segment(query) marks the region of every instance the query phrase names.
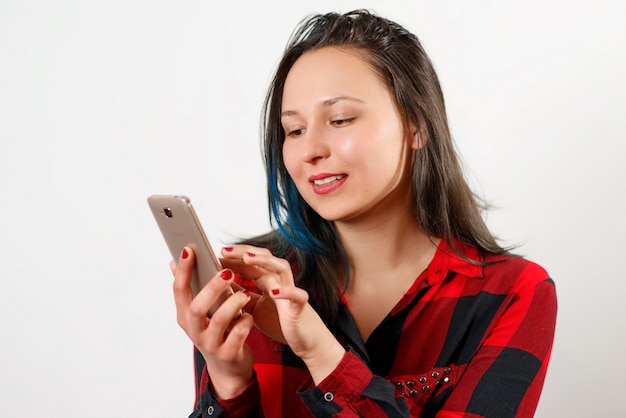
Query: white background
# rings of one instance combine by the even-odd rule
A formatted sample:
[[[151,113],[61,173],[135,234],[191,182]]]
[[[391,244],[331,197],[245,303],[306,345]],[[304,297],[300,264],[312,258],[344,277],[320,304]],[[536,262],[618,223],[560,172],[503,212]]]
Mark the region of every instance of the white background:
[[[287,38],[298,21],[309,13],[369,7],[418,33],[438,70],[446,97],[452,130],[474,187],[495,206],[487,222],[506,244],[521,243],[520,252],[546,267],[557,283],[560,307],[555,348],[537,417],[626,417],[625,389],[624,273],[626,126],[625,39],[626,3],[618,0],[568,1],[352,1],[279,2],[273,1],[158,1],[0,0],[0,417],[40,414],[50,417],[183,417],[191,411],[193,396],[192,346],[176,325],[167,251],[144,199],[151,193],[189,194],[215,246],[268,230],[264,180],[258,136],[261,102]]]

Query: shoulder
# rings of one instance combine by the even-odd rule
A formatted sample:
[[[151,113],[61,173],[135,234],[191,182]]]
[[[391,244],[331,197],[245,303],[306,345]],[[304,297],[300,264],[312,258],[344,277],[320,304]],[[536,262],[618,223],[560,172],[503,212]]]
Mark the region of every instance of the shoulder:
[[[526,282],[538,283],[547,280],[552,280],[548,272],[543,267],[536,263],[520,256],[510,255],[504,256],[488,254],[484,256],[484,263],[483,272],[485,278],[490,278],[498,277],[500,278],[507,277],[514,280],[522,280]]]
[[[512,286],[519,281],[537,283],[551,279],[546,269],[536,263],[518,255],[510,254],[495,254],[484,251],[466,243],[456,240],[450,244],[442,240],[439,245],[437,255],[432,264],[445,265],[450,269],[467,277],[480,278],[492,282],[500,282],[504,285],[508,284]]]
[[[536,263],[517,255],[488,253],[468,244],[458,241],[450,245],[442,240],[439,245],[437,253],[428,270],[429,284],[433,285],[463,287],[462,295],[473,295],[483,293],[504,296],[518,296],[532,294],[536,288],[551,288],[553,293],[554,284],[546,269]]]
[[[543,267],[536,263],[520,256],[494,256],[488,255],[484,258],[486,263],[483,267],[483,278],[485,282],[485,287],[495,293],[506,293],[514,295],[518,297],[534,297],[541,293],[546,295],[550,295],[548,299],[555,299],[555,287],[553,279]]]

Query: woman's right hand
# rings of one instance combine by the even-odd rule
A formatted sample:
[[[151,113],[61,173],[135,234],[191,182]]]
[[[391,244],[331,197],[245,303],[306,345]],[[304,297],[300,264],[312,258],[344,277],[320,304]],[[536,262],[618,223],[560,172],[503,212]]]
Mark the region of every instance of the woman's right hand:
[[[178,323],[202,354],[205,360],[215,396],[224,399],[230,399],[241,393],[252,380],[254,360],[252,350],[244,343],[253,325],[253,317],[247,313],[240,314],[243,308],[250,300],[250,295],[246,292],[236,292],[225,301],[209,319],[208,311],[224,290],[230,286],[235,274],[229,269],[221,270],[194,298],[190,284],[195,257],[192,250],[186,247],[182,252],[177,265],[172,261],[170,265],[174,278],[174,294]]]

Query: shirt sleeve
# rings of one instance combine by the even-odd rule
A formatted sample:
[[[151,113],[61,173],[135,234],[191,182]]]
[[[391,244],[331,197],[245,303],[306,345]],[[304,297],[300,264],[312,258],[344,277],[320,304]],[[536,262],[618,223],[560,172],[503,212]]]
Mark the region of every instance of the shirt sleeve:
[[[373,375],[367,366],[352,351],[348,351],[336,369],[316,387],[312,387],[312,379],[302,386],[303,391],[299,392],[304,403],[315,417],[340,417],[344,418],[368,416],[409,417],[409,412],[405,400],[397,395],[393,384],[380,377]]]
[[[442,408],[435,417],[439,418],[481,417],[522,418],[533,417],[542,388],[552,347],[556,321],[557,303],[554,283],[540,266],[530,263],[520,277],[515,287],[509,296],[509,301],[469,363],[458,370],[458,378]]]
[[[194,348],[194,362],[196,377],[195,381],[196,387],[196,393],[195,410],[188,418],[225,418],[236,417],[259,418],[264,416],[261,405],[260,387],[255,372],[251,381],[241,394],[233,398],[224,400],[214,396],[211,390],[210,380],[206,369],[206,365],[202,356],[197,349]]]

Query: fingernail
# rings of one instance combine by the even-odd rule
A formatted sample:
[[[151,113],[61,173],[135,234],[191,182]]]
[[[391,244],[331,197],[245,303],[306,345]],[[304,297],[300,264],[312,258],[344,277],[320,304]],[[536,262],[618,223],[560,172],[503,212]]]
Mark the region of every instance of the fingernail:
[[[189,254],[186,248],[183,248],[182,253],[182,259],[187,259],[189,255]]]
[[[251,296],[249,291],[245,289],[243,290],[242,291],[242,292],[245,296],[249,298]]]
[[[278,295],[280,292],[280,290],[278,289],[272,289],[271,292],[273,295]]]
[[[250,257],[255,257],[256,255],[256,254],[249,252],[245,253]]]
[[[227,247],[224,247],[223,250],[227,252],[231,252],[233,251],[233,247],[229,247],[231,246]]]
[[[229,280],[233,277],[233,273],[232,270],[228,269],[224,269],[220,274],[220,277],[224,280]]]

